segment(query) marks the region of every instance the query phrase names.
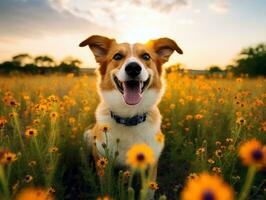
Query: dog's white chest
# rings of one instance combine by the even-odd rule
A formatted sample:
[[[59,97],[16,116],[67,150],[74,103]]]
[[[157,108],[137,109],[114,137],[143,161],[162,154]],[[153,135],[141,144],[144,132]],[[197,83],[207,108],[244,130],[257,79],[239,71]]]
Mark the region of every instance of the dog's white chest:
[[[126,156],[129,149],[135,144],[142,144],[144,143],[148,145],[153,149],[155,160],[158,160],[164,145],[156,140],[156,135],[160,130],[160,123],[155,123],[157,124],[147,122],[147,121],[142,123],[135,126],[127,126],[118,124],[111,119],[110,122],[104,122],[110,124],[110,130],[106,133],[107,141],[104,135],[105,144],[107,142],[108,149],[114,154],[117,150],[119,153],[117,160],[117,165],[126,165]],[[100,154],[104,155],[105,152],[102,146],[102,142],[96,140],[97,149],[99,150]],[[119,140],[119,143],[116,141]]]

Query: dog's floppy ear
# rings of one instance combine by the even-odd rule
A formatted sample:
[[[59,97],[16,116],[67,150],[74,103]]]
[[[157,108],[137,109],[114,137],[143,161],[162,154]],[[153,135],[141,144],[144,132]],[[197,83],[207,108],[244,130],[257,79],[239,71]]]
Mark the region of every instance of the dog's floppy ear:
[[[88,45],[92,51],[94,55],[96,60],[98,63],[102,63],[110,48],[113,42],[116,40],[108,38],[103,36],[97,35],[93,35],[85,40],[78,45],[81,47],[83,47]]]
[[[168,61],[171,54],[175,51],[180,54],[183,54],[183,52],[179,46],[178,46],[174,40],[167,38],[158,38],[160,39],[151,40],[147,43],[148,45],[149,46],[154,50],[158,57],[161,64],[162,64]]]

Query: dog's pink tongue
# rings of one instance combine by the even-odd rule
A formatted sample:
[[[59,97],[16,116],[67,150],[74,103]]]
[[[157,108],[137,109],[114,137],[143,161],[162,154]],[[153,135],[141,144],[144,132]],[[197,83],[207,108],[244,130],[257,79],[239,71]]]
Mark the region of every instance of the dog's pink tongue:
[[[131,85],[127,83],[124,82],[123,85],[124,92],[123,96],[125,101],[128,105],[135,105],[139,103],[141,99],[141,86],[138,82],[138,84]]]

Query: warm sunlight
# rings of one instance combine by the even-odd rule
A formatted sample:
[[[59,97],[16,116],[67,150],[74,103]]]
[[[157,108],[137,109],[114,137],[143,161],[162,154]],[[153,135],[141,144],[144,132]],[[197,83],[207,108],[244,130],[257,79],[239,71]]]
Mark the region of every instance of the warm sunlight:
[[[96,64],[90,51],[77,47],[80,41],[91,35],[96,34],[114,38],[119,42],[143,42],[160,37],[168,37],[174,39],[185,52],[182,56],[171,56],[170,64],[177,62],[182,63],[191,69],[205,69],[212,65],[218,65],[223,68],[233,63],[235,57],[242,48],[265,41],[266,27],[256,23],[257,19],[265,19],[265,5],[255,1],[241,1],[241,4],[237,1],[221,0],[208,0],[204,1],[190,0],[149,0],[145,1],[127,0],[118,0],[114,1],[106,0],[97,1],[75,0],[6,0],[0,2],[0,26],[5,28],[0,30],[0,62],[7,60],[20,53],[28,53],[34,56],[45,54],[51,55],[58,61],[67,56],[74,56],[82,60],[82,67],[95,67]]]
[[[265,200],[266,190],[265,180],[266,160],[266,122],[265,118],[266,104],[266,0],[89,0],[0,0],[0,200],[181,200]]]
[[[138,43],[136,42],[144,43],[151,39],[160,37],[159,30],[155,30],[150,28],[145,27],[147,28],[140,28],[136,29],[132,28],[132,30],[128,30],[127,33],[123,34],[121,37],[121,42],[124,41],[128,42],[129,43]]]

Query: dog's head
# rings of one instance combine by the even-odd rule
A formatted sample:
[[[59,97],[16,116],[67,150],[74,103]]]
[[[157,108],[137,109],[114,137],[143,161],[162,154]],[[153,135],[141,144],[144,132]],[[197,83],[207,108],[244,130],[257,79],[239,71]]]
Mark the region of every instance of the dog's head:
[[[94,35],[80,43],[80,47],[89,46],[93,53],[97,62],[100,64],[99,71],[101,76],[100,85],[99,85],[101,94],[107,103],[112,103],[107,101],[111,98],[115,101],[123,101],[124,105],[131,106],[143,104],[145,98],[155,98],[154,101],[150,99],[150,103],[154,104],[160,96],[160,91],[163,87],[161,78],[162,72],[162,64],[168,61],[171,54],[176,50],[179,54],[183,53],[177,44],[172,40],[168,38],[162,38],[151,40],[145,44],[135,43],[136,44],[121,43],[117,43],[114,39],[110,39],[102,36]],[[158,93],[157,97],[152,93]],[[152,94],[152,96],[148,96]]]

